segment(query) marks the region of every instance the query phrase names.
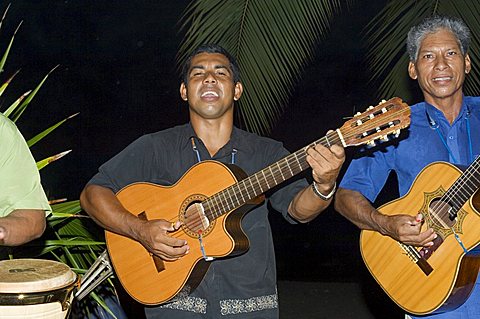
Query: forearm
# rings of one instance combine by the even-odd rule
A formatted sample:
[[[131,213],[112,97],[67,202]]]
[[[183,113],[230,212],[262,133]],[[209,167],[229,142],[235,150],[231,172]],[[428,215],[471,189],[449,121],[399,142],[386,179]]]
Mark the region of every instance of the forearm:
[[[289,214],[298,221],[304,223],[312,220],[316,217],[328,207],[333,199],[324,200],[319,197],[315,195],[311,185],[309,185],[298,193],[294,198],[290,204],[289,209]],[[333,189],[334,185],[323,187],[321,187],[325,185],[318,185],[323,194],[327,194]],[[330,190],[327,188],[330,187]]]
[[[385,234],[387,233],[386,228],[387,216],[383,215],[371,205],[369,201],[364,196],[358,192],[342,188],[338,188],[335,198],[335,210],[360,228],[366,230],[373,230]]]
[[[39,237],[42,235],[45,229],[46,225],[45,211],[41,210],[27,209],[20,209],[14,211],[7,216],[0,218],[0,245],[11,246],[17,246],[26,243]]]
[[[144,222],[126,210],[110,189],[96,185],[87,185],[80,195],[80,202],[81,206],[98,225],[109,231],[138,240],[140,225]]]

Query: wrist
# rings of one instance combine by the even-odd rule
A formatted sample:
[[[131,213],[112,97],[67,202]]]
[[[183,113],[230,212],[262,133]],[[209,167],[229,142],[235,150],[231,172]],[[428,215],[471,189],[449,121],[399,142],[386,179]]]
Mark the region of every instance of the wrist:
[[[313,192],[316,196],[325,201],[326,201],[330,200],[333,196],[336,190],[336,182],[335,182],[331,191],[326,194],[324,194],[318,189],[318,185],[314,180],[313,183],[311,185]]]

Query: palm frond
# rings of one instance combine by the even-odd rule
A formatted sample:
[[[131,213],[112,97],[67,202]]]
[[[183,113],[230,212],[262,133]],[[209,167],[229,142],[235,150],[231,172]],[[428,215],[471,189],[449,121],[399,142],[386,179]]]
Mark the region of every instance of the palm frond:
[[[446,14],[461,17],[472,31],[472,42],[470,53],[472,60],[478,61],[479,55],[480,23],[475,15],[480,9],[480,3],[475,1],[463,0],[452,1],[448,0],[426,0],[422,1],[410,0],[393,0],[388,2],[384,9],[380,11],[370,23],[366,26],[365,31],[369,50],[366,57],[372,73],[371,82],[380,82],[377,98],[396,96],[400,96],[411,103],[414,95],[411,89],[412,81],[409,80],[407,69],[409,59],[406,52],[405,43],[408,31],[415,23],[432,14]],[[465,84],[465,93],[472,94],[479,91],[480,83],[479,72],[474,67]]]
[[[225,48],[236,57],[241,67],[241,77],[245,90],[243,96],[238,102],[237,110],[247,129],[261,134],[268,133],[288,100],[290,92],[301,74],[303,67],[314,58],[315,46],[327,32],[334,13],[338,12],[343,3],[350,4],[354,1],[304,0],[277,0],[273,1],[253,0],[232,1],[214,0],[199,0],[191,3],[182,17],[182,29],[187,31],[178,53],[179,64],[183,63],[191,50],[199,45],[207,43],[217,43]]]

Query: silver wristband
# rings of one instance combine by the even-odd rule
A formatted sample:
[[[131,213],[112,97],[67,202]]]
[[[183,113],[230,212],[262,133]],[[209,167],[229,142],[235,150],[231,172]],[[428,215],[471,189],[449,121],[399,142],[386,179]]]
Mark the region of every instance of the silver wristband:
[[[325,201],[327,201],[332,198],[336,190],[336,181],[333,188],[329,194],[325,195],[320,192],[317,188],[316,183],[314,180],[313,183],[311,185],[313,191],[316,196]]]

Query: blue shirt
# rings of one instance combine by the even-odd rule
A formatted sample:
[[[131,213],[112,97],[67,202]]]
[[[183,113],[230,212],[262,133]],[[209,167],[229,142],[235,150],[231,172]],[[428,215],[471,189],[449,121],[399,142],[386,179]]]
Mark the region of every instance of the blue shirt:
[[[357,158],[353,159],[341,182],[339,187],[357,191],[373,202],[383,188],[390,173],[395,172],[397,176],[400,196],[406,195],[419,172],[427,165],[433,162],[440,161],[450,162],[459,166],[468,166],[480,152],[480,97],[464,97],[462,108],[458,116],[451,125],[443,113],[428,103],[424,102],[411,106],[411,123],[408,129],[402,131],[400,137],[372,149],[365,148],[360,151]],[[429,316],[436,319],[445,318],[480,318],[480,282],[478,279],[476,286],[470,297],[465,304],[455,310],[448,313]]]

